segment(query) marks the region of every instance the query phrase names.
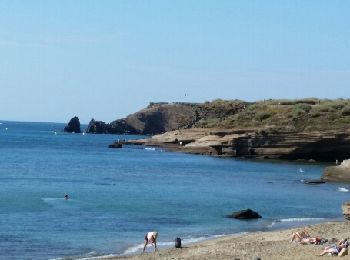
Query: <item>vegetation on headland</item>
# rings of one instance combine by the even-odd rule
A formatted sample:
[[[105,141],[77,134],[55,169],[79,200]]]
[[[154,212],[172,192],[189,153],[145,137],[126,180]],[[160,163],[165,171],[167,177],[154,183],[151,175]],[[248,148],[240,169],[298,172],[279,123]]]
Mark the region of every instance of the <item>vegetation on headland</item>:
[[[127,125],[134,133],[151,134],[162,134],[136,143],[165,146],[169,148],[192,153],[239,157],[323,161],[329,161],[342,160],[350,158],[350,100],[346,99],[329,100],[325,99],[308,98],[295,100],[265,100],[254,102],[247,102],[239,100],[215,100],[211,102],[199,103],[153,103],[148,107],[127,117],[124,121],[116,122],[116,126]]]
[[[90,133],[133,134],[158,134],[174,130],[197,128],[245,129],[248,128],[269,133],[284,132],[324,131],[335,130],[337,131],[347,129],[350,123],[350,99],[338,99],[334,100],[310,98],[292,100],[282,99],[271,99],[252,102],[248,102],[240,100],[228,100],[218,99],[210,102],[198,103],[177,102],[173,103],[161,102],[157,103],[151,102],[148,107],[132,114],[125,118],[116,120],[108,124],[104,122],[92,120],[89,125],[86,131]]]
[[[203,104],[203,109],[209,112],[199,120],[192,126],[209,128],[213,127],[224,128],[242,128],[246,127],[261,128],[266,128],[289,131],[338,130],[348,127],[350,123],[350,99],[340,99],[332,100],[326,99],[308,98],[306,99],[288,100],[284,99],[276,100],[271,99],[254,102],[248,102],[237,100],[215,100],[211,102],[207,102]]]

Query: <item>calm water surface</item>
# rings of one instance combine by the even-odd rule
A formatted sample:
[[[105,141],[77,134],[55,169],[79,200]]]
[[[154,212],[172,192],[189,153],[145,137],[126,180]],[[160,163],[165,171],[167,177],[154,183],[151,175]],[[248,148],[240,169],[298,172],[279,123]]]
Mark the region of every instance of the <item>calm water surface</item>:
[[[159,245],[172,246],[175,237],[180,237],[187,243],[219,235],[253,231],[341,218],[340,204],[349,198],[349,193],[339,191],[340,187],[350,189],[349,185],[329,184],[312,186],[303,184],[300,180],[320,178],[325,165],[228,159],[168,152],[158,149],[152,149],[141,146],[129,146],[122,149],[108,149],[108,145],[118,138],[136,138],[132,136],[66,134],[61,132],[64,124],[44,123],[21,123],[0,121],[0,259],[49,259],[90,257],[103,255],[133,253],[140,249],[145,231],[159,230]],[[240,221],[224,218],[225,214],[248,207],[258,211],[264,217],[256,221]],[[71,198],[66,202],[63,197],[66,192]]]

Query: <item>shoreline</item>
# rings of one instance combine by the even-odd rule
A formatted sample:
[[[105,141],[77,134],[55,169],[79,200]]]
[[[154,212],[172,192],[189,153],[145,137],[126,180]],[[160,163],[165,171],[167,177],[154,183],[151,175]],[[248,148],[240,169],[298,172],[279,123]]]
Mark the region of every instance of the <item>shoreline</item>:
[[[324,222],[317,224],[307,225],[303,227],[283,229],[284,230],[260,231],[249,233],[223,236],[223,237],[214,238],[184,246],[180,249],[173,248],[161,249],[156,252],[149,251],[143,254],[124,256],[101,257],[100,259],[116,260],[121,259],[136,260],[147,259],[151,260],[160,259],[202,259],[206,260],[213,259],[255,259],[259,257],[263,259],[319,259],[318,255],[328,244],[332,244],[332,239],[341,239],[350,237],[350,221],[333,221],[329,222]],[[293,232],[303,229],[306,229],[313,236],[326,238],[329,242],[323,245],[302,245],[290,241]],[[350,254],[344,258],[350,260]]]

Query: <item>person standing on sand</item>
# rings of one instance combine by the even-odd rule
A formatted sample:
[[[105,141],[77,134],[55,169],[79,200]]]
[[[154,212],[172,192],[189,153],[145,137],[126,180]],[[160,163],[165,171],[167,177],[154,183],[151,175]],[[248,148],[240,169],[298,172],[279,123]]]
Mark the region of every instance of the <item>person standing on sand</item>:
[[[145,236],[145,240],[143,249],[142,253],[144,253],[146,248],[147,244],[154,244],[155,247],[154,251],[158,250],[157,249],[157,246],[156,241],[158,234],[158,232],[154,231],[152,232],[148,232]]]

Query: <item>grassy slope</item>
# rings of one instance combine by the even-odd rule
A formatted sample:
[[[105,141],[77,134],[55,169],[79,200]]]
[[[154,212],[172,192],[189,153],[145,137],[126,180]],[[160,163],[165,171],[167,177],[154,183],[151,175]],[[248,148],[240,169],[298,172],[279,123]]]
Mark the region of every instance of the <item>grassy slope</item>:
[[[249,103],[237,100],[216,100],[212,102],[207,102],[202,105],[202,111],[204,111],[198,121],[192,126],[197,127],[243,128],[246,127],[253,127],[265,129],[271,129],[268,131],[280,130],[294,131],[333,130],[338,130],[350,127],[350,99],[327,100],[315,99],[302,99],[300,100],[268,100]]]

